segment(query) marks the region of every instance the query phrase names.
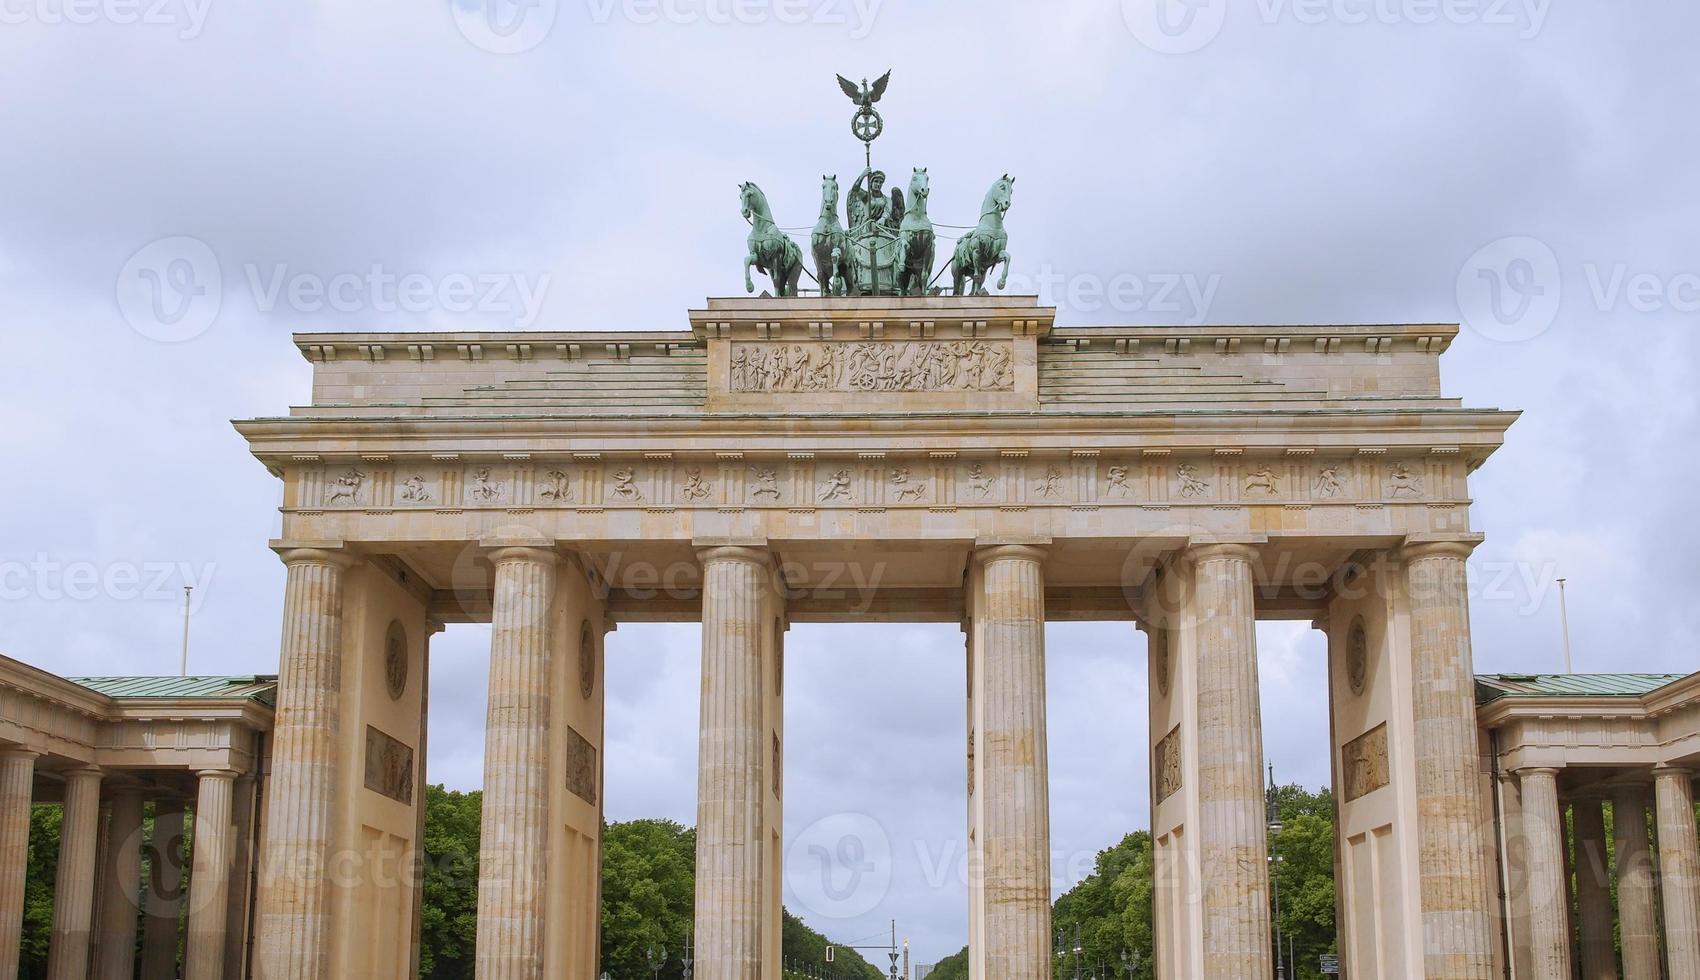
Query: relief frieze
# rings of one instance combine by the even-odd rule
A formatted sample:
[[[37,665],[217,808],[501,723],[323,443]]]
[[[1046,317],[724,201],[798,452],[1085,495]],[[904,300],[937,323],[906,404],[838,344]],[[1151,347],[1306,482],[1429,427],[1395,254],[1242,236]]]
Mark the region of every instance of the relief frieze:
[[[777,343],[739,343],[732,346],[730,390],[742,393],[899,391],[903,392],[997,392],[1014,390],[1013,343],[965,340],[950,342],[885,342],[785,344]]]
[[[772,459],[687,458],[667,461],[582,458],[516,466],[511,462],[458,462],[444,469],[415,463],[369,467],[333,464],[301,471],[301,493],[307,509],[356,510],[360,509],[682,507],[689,508],[1019,506],[1214,506],[1261,503],[1366,505],[1399,503],[1445,505],[1463,485],[1442,464],[1417,458],[1374,464],[1345,460],[1224,462],[1203,455],[1183,457],[1044,453],[1013,450],[963,458],[955,452],[903,457],[872,450],[855,459],[807,453]]]

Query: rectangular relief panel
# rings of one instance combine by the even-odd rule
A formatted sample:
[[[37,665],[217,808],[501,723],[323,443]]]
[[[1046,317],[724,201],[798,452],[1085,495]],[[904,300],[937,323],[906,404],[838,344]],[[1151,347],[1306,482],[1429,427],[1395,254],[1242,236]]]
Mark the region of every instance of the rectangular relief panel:
[[[1346,802],[1352,802],[1388,785],[1390,781],[1390,769],[1387,725],[1383,723],[1342,747],[1342,765],[1341,772]]]
[[[940,392],[955,391],[1006,392],[1015,389],[1013,341],[962,340],[943,342],[877,342],[733,343],[731,354],[730,390],[735,393],[821,392]]]
[[[598,800],[598,749],[575,729],[569,727],[567,732],[566,763],[566,785],[571,793],[590,805],[596,805]]]
[[[1181,751],[1181,729],[1178,725],[1156,745],[1154,752],[1153,771],[1156,775],[1156,796],[1158,804],[1166,801],[1183,787],[1183,771]]]
[[[414,748],[369,725],[366,732],[364,785],[367,789],[406,805],[412,806],[414,798]]]

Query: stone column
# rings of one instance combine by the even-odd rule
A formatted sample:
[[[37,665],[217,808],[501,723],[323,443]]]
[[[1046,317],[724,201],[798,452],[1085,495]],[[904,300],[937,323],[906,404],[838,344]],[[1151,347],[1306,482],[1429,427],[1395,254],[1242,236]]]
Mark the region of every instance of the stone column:
[[[1503,770],[1499,773],[1500,783],[1499,791],[1503,822],[1505,875],[1504,884],[1509,919],[1512,975],[1516,977],[1529,977],[1533,971],[1529,931],[1528,851],[1524,834],[1520,784],[1515,773]]]
[[[1609,878],[1610,872],[1601,803],[1598,799],[1585,799],[1574,802],[1572,809],[1576,855],[1575,862],[1580,923],[1582,975],[1590,980],[1619,980],[1614,937],[1614,913]]]
[[[699,557],[703,567],[701,712],[700,716],[696,899],[696,977],[700,980],[760,980],[763,976],[763,865],[764,733],[762,729],[764,605],[771,572],[767,553],[753,548],[720,547],[701,550]]]
[[[141,797],[137,792],[125,790],[111,797],[101,882],[103,893],[99,908],[99,941],[96,947],[94,977],[100,980],[133,980],[136,964],[136,937],[139,908],[140,873],[140,843],[143,817]]]
[[[981,566],[979,684],[981,729],[976,747],[982,774],[980,793],[983,893],[986,976],[1007,980],[1047,980],[1051,975],[1050,845],[1046,705],[1044,551],[1025,545],[1003,545],[979,549],[974,556]]]
[[[1676,768],[1655,769],[1658,837],[1666,945],[1670,980],[1700,980],[1700,843],[1697,831],[1691,772]]]
[[[18,749],[0,753],[0,980],[16,980],[20,950],[29,850],[29,834],[36,752]]]
[[[151,869],[145,893],[146,917],[144,921],[141,980],[177,980],[182,895],[184,804],[176,800],[156,800],[151,846]]]
[[[1662,971],[1655,906],[1655,886],[1648,833],[1645,788],[1638,786],[1622,786],[1613,791],[1613,821],[1616,852],[1614,867],[1618,885],[1619,922],[1625,980],[1661,980]]]
[[[330,881],[329,864],[337,773],[343,645],[343,573],[352,560],[346,553],[318,549],[290,549],[280,555],[287,567],[277,711],[274,723],[272,769],[256,923],[255,973],[262,980],[321,980],[328,977]]]
[[[237,772],[230,770],[206,770],[199,774],[193,841],[193,862],[190,883],[191,897],[184,980],[222,980],[224,974],[231,866],[234,849],[233,832],[233,789]]]
[[[1271,977],[1274,973],[1261,722],[1253,582],[1254,549],[1243,544],[1225,544],[1197,547],[1188,554],[1194,565],[1193,618],[1197,661],[1197,751],[1200,806],[1198,831],[1203,909],[1203,976],[1213,978]]]
[[[1527,853],[1530,934],[1534,980],[1568,980],[1572,977],[1570,940],[1568,924],[1568,889],[1565,872],[1566,835],[1556,787],[1557,769],[1533,768],[1520,771],[1523,822]]]
[[[551,655],[549,614],[556,587],[558,556],[544,548],[499,548],[490,555],[495,571],[478,903],[476,969],[477,980],[541,980],[544,960],[546,900],[545,862],[548,838],[550,681]]]
[[[1423,925],[1425,976],[1431,980],[1488,980],[1494,972],[1496,937],[1491,914],[1492,891],[1484,841],[1489,821],[1482,797],[1474,679],[1466,580],[1466,559],[1474,547],[1470,542],[1448,541],[1411,544],[1403,550],[1411,626],[1412,713],[1414,722],[1421,916]]]
[[[98,841],[101,771],[93,767],[73,770],[66,774],[64,807],[56,876],[54,913],[49,952],[48,980],[87,980],[90,963],[91,934]]]

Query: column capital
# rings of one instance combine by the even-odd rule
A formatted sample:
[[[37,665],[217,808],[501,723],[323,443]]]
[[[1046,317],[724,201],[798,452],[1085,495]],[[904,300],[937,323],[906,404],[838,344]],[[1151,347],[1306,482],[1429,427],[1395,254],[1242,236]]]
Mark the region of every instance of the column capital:
[[[14,746],[0,749],[0,760],[16,760],[21,761],[25,760],[32,761],[41,757],[42,753],[23,746]]]
[[[1532,778],[1551,778],[1556,780],[1562,770],[1556,767],[1538,766],[1528,766],[1514,770],[1520,780]]]
[[[74,767],[63,771],[67,781],[72,777],[100,779],[104,774],[104,770],[100,767],[92,764]]]
[[[1185,555],[1196,563],[1212,561],[1239,561],[1253,563],[1258,557],[1257,543],[1244,541],[1206,541],[1190,542],[1185,550]]]
[[[286,565],[320,564],[345,569],[357,563],[359,558],[339,540],[320,540],[316,541],[276,539],[270,542],[270,547]]]
[[[197,778],[201,780],[216,780],[220,779],[234,782],[244,774],[240,771],[232,768],[216,767],[212,768],[202,769],[196,771]]]
[[[977,543],[973,556],[976,562],[982,564],[1004,561],[1029,561],[1042,564],[1047,560],[1050,540],[1046,539],[1041,543],[1025,543],[1001,542]]]
[[[1685,778],[1691,781],[1696,777],[1696,770],[1685,766],[1660,763],[1653,768],[1652,773],[1655,781],[1666,779]]]
[[[764,541],[758,544],[722,543],[708,543],[696,542],[696,553],[699,563],[705,566],[717,562],[733,562],[758,565],[766,567],[773,565],[772,556]]]
[[[1395,552],[1402,561],[1411,562],[1432,558],[1446,558],[1461,560],[1469,558],[1476,548],[1485,541],[1485,535],[1475,534],[1450,535],[1414,534],[1407,536],[1403,544]]]
[[[524,562],[552,566],[558,565],[561,560],[561,556],[550,547],[529,543],[523,544],[493,541],[480,542],[481,547],[488,549],[487,557],[495,565]]]

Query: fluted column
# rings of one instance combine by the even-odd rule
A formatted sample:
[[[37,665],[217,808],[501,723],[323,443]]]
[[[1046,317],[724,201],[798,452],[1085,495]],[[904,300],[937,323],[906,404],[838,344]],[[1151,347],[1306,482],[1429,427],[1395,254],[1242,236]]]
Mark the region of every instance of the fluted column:
[[[229,889],[234,842],[232,838],[233,790],[236,772],[229,770],[206,770],[199,774],[193,841],[193,860],[190,883],[190,909],[184,980],[222,980],[224,972],[226,930],[229,912]]]
[[[30,821],[36,753],[25,750],[8,750],[0,754],[0,980],[17,980],[28,862]]]
[[[722,547],[703,550],[699,556],[703,568],[701,712],[700,716],[696,899],[696,977],[700,980],[759,980],[763,975],[763,770],[764,734],[762,730],[763,675],[762,668],[763,609],[771,572],[767,553],[752,548]]]
[[[1660,874],[1662,888],[1666,947],[1671,980],[1700,980],[1700,845],[1698,841],[1691,772],[1676,768],[1661,768],[1655,771]]]
[[[1557,769],[1535,768],[1520,771],[1523,827],[1526,842],[1530,917],[1529,922],[1534,980],[1570,980],[1572,975],[1565,856],[1566,838],[1556,785]]]
[[[1576,857],[1575,862],[1579,917],[1582,976],[1591,980],[1619,980],[1614,937],[1614,914],[1609,877],[1610,870],[1601,804],[1598,799],[1577,800],[1572,807]]]
[[[1042,549],[1020,545],[1002,545],[979,549],[974,556],[981,566],[977,704],[981,727],[976,747],[982,778],[979,785],[981,822],[984,932],[986,976],[1006,980],[1047,980],[1051,975],[1050,839],[1047,742],[1044,578]]]
[[[490,555],[495,569],[478,902],[476,969],[477,980],[541,980],[544,960],[549,783],[549,737],[551,653],[549,615],[557,580],[557,555],[543,548],[499,548]]]
[[[49,951],[48,980],[86,980],[89,972],[92,922],[98,841],[101,771],[95,768],[82,768],[66,773],[64,806],[56,874],[54,914]]]
[[[1188,553],[1194,568],[1192,625],[1196,648],[1200,867],[1203,907],[1203,975],[1211,980],[1273,976],[1273,965],[1261,722],[1253,579],[1254,550],[1243,544],[1202,545]]]
[[[1474,546],[1467,542],[1448,541],[1409,545],[1403,551],[1411,627],[1412,712],[1414,723],[1420,894],[1426,977],[1430,980],[1488,980],[1493,975],[1496,937],[1491,915],[1491,879],[1486,859],[1486,809],[1482,798],[1472,652],[1466,580],[1466,559]]]
[[[1625,980],[1660,980],[1662,974],[1655,903],[1655,885],[1647,824],[1647,804],[1645,788],[1638,786],[1622,786],[1613,791],[1613,825],[1616,851],[1615,870],[1618,888],[1619,923]]]
[[[272,770],[256,924],[256,976],[263,980],[325,980],[328,976],[330,880],[328,868],[337,773],[343,626],[343,573],[351,559],[343,553],[317,549],[294,549],[281,553],[287,569],[277,713],[274,720]]]
[[[158,800],[155,804],[154,824],[150,844],[150,872],[144,895],[146,916],[144,920],[141,980],[177,980],[181,913],[183,901],[182,885],[184,829],[184,804],[178,800]]]
[[[140,842],[142,834],[143,804],[139,793],[127,790],[113,795],[110,803],[103,871],[101,878],[103,894],[99,908],[99,939],[93,976],[101,980],[133,980],[136,963],[136,935],[139,907],[140,873]]]

